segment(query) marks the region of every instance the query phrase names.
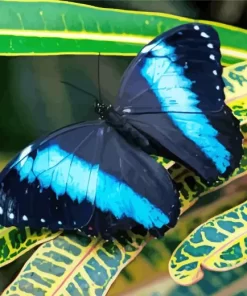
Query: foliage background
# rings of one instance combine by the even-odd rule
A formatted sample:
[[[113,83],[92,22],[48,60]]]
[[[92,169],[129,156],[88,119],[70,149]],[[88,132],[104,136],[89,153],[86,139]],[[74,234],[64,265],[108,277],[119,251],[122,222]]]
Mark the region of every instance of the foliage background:
[[[91,97],[59,82],[64,79],[97,96],[99,92],[98,73],[100,69],[100,87],[102,99],[108,102],[113,102],[117,92],[122,74],[132,57],[100,57],[98,68],[98,57],[76,56],[53,56],[51,57],[0,57],[0,162],[4,163],[11,156],[39,136],[62,126],[83,120],[89,120],[97,118],[93,111],[93,101]],[[178,287],[169,279],[167,271],[167,258],[187,233],[200,223],[200,208],[205,206],[205,200],[200,203],[181,219],[180,226],[187,218],[187,221],[177,234],[175,241],[172,234],[167,236],[166,244],[162,241],[155,241],[145,247],[138,260],[133,262],[128,268],[123,271],[108,295],[140,295],[144,296],[185,295],[235,295],[242,296],[247,295],[245,286],[247,266],[246,265],[235,270],[220,274],[208,272],[203,280],[193,287]],[[76,1],[82,3],[104,7],[164,12],[192,18],[212,20],[247,28],[247,1],[164,1],[160,0],[148,1],[129,1],[101,1]],[[208,215],[212,216],[231,207],[231,196],[236,197],[246,191],[245,187],[238,186],[233,190],[226,188],[213,194],[210,198],[211,204],[207,206]],[[25,261],[25,255],[15,263],[8,266],[1,271],[0,291],[5,287],[11,277],[13,278]],[[245,184],[246,180],[239,181]],[[240,198],[245,199],[246,195]]]

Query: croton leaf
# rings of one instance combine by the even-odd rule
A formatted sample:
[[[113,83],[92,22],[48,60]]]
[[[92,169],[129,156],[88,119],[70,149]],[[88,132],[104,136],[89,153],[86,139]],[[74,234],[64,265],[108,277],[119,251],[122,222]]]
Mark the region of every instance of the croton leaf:
[[[185,213],[179,220],[178,224],[165,235],[165,237],[159,240],[151,240],[145,247],[137,258],[125,268],[109,291],[109,296],[122,295],[146,295],[145,292],[139,290],[140,287],[148,287],[149,295],[154,295],[151,293],[159,292],[163,295],[191,295],[190,292],[195,295],[212,295],[211,293],[207,293],[206,289],[200,293],[200,289],[204,289],[209,279],[214,288],[214,293],[222,289],[223,282],[229,276],[229,272],[215,277],[213,282],[210,279],[209,273],[205,274],[205,279],[197,285],[193,285],[189,290],[182,286],[178,285],[170,278],[168,269],[169,261],[173,252],[181,242],[186,237],[195,229],[209,219],[226,211],[242,203],[246,200],[246,190],[239,190],[234,193],[234,198],[226,192],[236,183],[234,182],[218,192],[207,196],[207,199],[202,200],[200,205],[193,207],[190,211]],[[241,268],[231,273],[234,279],[240,278],[244,271],[246,272],[247,266]],[[156,283],[160,287],[156,291]],[[143,269],[146,273],[140,273]],[[172,289],[171,291],[168,286]]]
[[[42,245],[27,262],[16,279],[5,291],[2,295],[99,295],[105,295],[113,282],[122,269],[136,257],[151,238],[149,235],[142,236],[129,232],[113,242],[106,242],[98,238],[93,239],[71,235],[62,235]],[[201,194],[213,189],[205,186],[201,180],[192,173],[179,165],[172,162],[168,162],[161,158],[157,158],[157,161],[163,163],[165,167],[169,170],[173,177],[181,186],[181,198],[183,206],[183,211],[192,205],[195,199]],[[247,118],[245,100],[243,100],[243,94],[239,95],[238,91],[240,88],[236,87],[234,94],[226,91],[227,99],[236,116],[241,120],[242,130]],[[240,175],[247,171],[246,154],[241,163],[241,168],[234,172],[234,176]],[[228,76],[235,71],[237,65],[226,68],[224,72],[224,77],[230,81]],[[242,75],[247,77],[247,69],[243,68]],[[223,185],[220,181],[214,188]]]
[[[124,266],[137,256],[142,249],[146,240],[146,237],[129,232],[121,235],[114,243],[108,242],[98,238],[92,238],[75,235],[62,235],[42,245],[27,262],[19,275],[11,285],[2,295],[105,295],[111,284]]]
[[[211,219],[193,231],[178,247],[174,252],[169,263],[169,271],[172,278],[180,285],[190,285],[197,282],[203,278],[203,268],[206,269],[216,271],[224,271],[232,269],[246,263],[247,259],[246,253],[247,247],[247,202],[242,203],[242,204]]]
[[[0,226],[0,268],[10,263],[15,260],[25,252],[26,252],[38,245],[43,243],[56,237],[60,234],[60,232],[52,233],[51,231],[44,229],[38,230],[33,230],[29,228],[25,228],[21,230],[14,227],[7,228]]]
[[[117,10],[98,8],[91,6],[61,1],[27,1],[9,0],[7,1],[0,1],[0,55],[37,55],[80,54],[98,54],[98,52],[109,55],[135,55],[146,44],[153,38],[165,31],[182,24],[194,21],[195,20],[161,13]],[[202,23],[212,24],[219,33],[222,45],[223,63],[233,64],[247,59],[247,48],[246,41],[247,31],[242,29],[231,26],[213,22],[203,21],[198,21]]]

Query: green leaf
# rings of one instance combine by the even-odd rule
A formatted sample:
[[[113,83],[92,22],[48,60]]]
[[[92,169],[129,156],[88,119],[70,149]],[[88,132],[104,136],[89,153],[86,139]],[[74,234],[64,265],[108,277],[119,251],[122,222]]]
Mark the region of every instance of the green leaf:
[[[59,295],[105,295],[111,284],[125,265],[137,256],[144,246],[145,237],[130,232],[122,235],[113,243],[104,241],[97,238],[93,239],[76,235],[60,236],[42,245],[26,263],[18,277],[15,280],[5,291],[2,295]]]
[[[177,225],[166,234],[165,237],[159,240],[153,240],[148,243],[138,257],[130,264],[126,268],[123,273],[120,274],[110,291],[110,295],[122,295],[127,290],[132,292],[132,288],[139,287],[147,282],[146,274],[148,274],[148,281],[155,281],[159,278],[164,279],[169,277],[168,272],[168,268],[169,260],[173,252],[180,243],[197,227],[209,219],[216,215],[218,215],[242,203],[246,200],[246,195],[245,190],[240,191],[231,196],[229,194],[225,194],[220,190],[217,195],[220,197],[214,201],[210,200],[214,196],[209,194],[208,198],[211,202],[200,207],[192,209],[187,213],[181,217]],[[145,270],[145,273],[140,273],[141,270]],[[135,291],[133,291],[132,295],[135,295]],[[127,274],[128,278],[125,275]]]
[[[54,238],[58,236],[62,232],[52,233],[51,231],[43,229],[37,231],[27,228],[20,230],[14,227],[7,228],[0,226],[0,267],[10,263],[18,258],[28,251],[36,246]]]
[[[79,54],[98,54],[98,52],[107,55],[136,55],[145,44],[161,33],[182,24],[195,21],[191,19],[161,13],[129,11],[98,8],[90,6],[62,1],[9,1],[0,1],[1,5],[0,16],[0,41],[1,45],[0,50],[0,55],[24,55]],[[246,41],[247,31],[242,29],[231,26],[213,22],[203,21],[197,21],[213,25],[220,35],[222,46],[223,63],[231,64],[247,59],[247,48]]]
[[[232,209],[209,220],[205,223],[194,230],[177,248],[172,255],[169,265],[170,276],[179,284],[185,286],[194,284],[203,278],[203,268],[206,269],[216,271],[226,271],[243,265],[247,260],[246,252],[247,248],[247,202],[244,203]]]

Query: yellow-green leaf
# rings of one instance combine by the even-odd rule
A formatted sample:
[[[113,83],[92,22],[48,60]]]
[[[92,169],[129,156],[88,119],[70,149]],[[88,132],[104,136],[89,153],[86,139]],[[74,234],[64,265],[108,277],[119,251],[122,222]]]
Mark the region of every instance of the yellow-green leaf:
[[[218,271],[225,271],[241,265],[246,262],[246,256],[245,252],[247,243],[246,239],[247,233],[247,202],[245,202],[240,205],[230,210],[211,219],[193,231],[178,247],[173,254],[169,264],[169,271],[172,278],[180,285],[190,285],[195,283],[202,279],[203,275],[203,268]]]
[[[218,199],[214,199],[214,195],[210,194],[207,198],[211,201],[206,203],[205,203],[203,207],[194,208],[182,216],[175,228],[166,233],[165,237],[159,240],[153,240],[148,243],[138,257],[130,264],[126,268],[122,274],[118,278],[109,292],[109,296],[122,295],[121,293],[134,289],[137,287],[147,283],[147,279],[146,274],[148,274],[148,282],[156,281],[159,278],[164,280],[168,278],[168,266],[170,257],[175,249],[183,239],[187,236],[197,227],[211,218],[242,203],[246,200],[246,193],[244,189],[236,191],[232,196],[228,193],[223,191],[228,190],[233,185],[229,185],[219,192]],[[141,273],[140,270],[145,270],[145,273]],[[132,295],[136,295],[134,291]]]
[[[76,235],[59,236],[53,240],[42,245],[26,263],[18,277],[15,280],[5,291],[2,295],[28,295],[105,295],[110,285],[125,265],[138,255],[144,245],[145,237],[131,233],[124,234],[117,240],[113,243],[104,241],[96,238],[92,239]]]
[[[54,238],[58,236],[61,232],[53,233],[48,230],[43,229],[39,230],[33,230],[29,228],[25,228],[21,230],[14,227],[7,228],[0,226],[0,267],[10,263],[28,251],[36,246]]]
[[[23,55],[96,54],[99,52],[110,55],[136,55],[145,44],[161,33],[182,24],[195,21],[191,19],[166,14],[151,12],[123,11],[123,10],[98,8],[91,6],[61,1],[23,1],[9,0],[7,1],[0,1],[0,55]],[[242,29],[231,26],[213,22],[203,21],[197,21],[213,25],[220,35],[222,45],[223,63],[232,64],[247,59],[247,48],[246,41],[247,31]]]
[[[223,247],[223,244],[221,250],[217,252],[213,255],[208,257],[205,261],[203,265],[203,267],[209,270],[216,271],[227,271],[238,267],[246,263],[247,259],[247,230],[246,230],[241,233],[240,232],[240,237],[237,238],[235,234],[234,237],[236,238],[230,237],[233,239],[227,245]],[[234,216],[234,212],[233,210],[229,212],[233,214]]]

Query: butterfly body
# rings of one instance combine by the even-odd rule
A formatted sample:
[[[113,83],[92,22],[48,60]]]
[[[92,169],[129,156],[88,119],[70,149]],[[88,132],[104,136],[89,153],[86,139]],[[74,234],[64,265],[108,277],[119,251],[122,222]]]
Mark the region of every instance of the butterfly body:
[[[227,177],[237,168],[243,155],[242,138],[238,122],[224,102],[224,84],[221,76],[222,70],[220,63],[220,45],[218,35],[212,27],[199,24],[187,24],[163,33],[148,44],[130,64],[123,77],[115,106],[107,106],[101,102],[96,102],[95,108],[100,117],[99,121],[81,123],[64,128],[36,141],[25,149],[12,160],[0,174],[0,225],[39,228],[44,227],[55,230],[62,229],[69,231],[79,229],[89,235],[101,235],[105,238],[110,238],[120,231],[131,229],[138,231],[148,230],[155,236],[163,235],[165,231],[176,225],[180,211],[179,193],[167,170],[149,155],[156,154],[179,162],[193,171],[209,183],[215,182],[220,177]]]
[[[128,120],[125,116],[124,114],[120,114],[120,113],[116,111],[112,105],[107,106],[103,103],[96,102],[95,107],[95,112],[99,114],[101,119],[105,120],[108,125],[112,127],[117,131],[125,138],[127,142],[133,145],[135,145],[139,147],[144,151],[149,154],[155,153],[155,151],[146,136],[135,128]]]

